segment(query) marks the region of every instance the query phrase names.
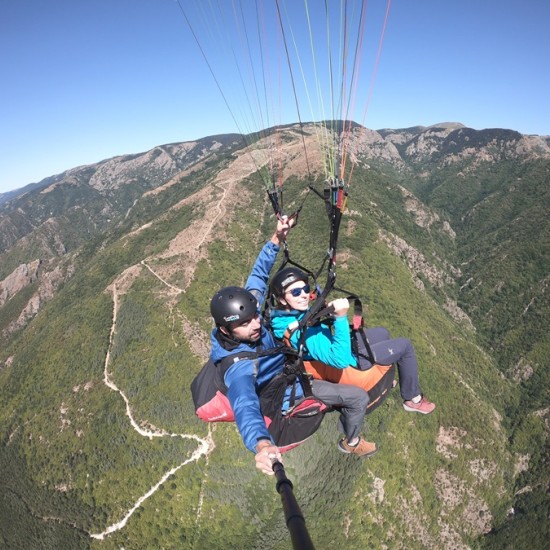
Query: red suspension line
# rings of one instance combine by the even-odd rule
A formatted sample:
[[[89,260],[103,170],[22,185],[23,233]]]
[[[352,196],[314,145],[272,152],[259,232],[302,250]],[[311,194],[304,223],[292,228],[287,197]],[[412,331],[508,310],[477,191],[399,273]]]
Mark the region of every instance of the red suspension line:
[[[367,99],[361,123],[364,132],[365,128],[364,126],[367,113],[372,97],[373,90],[378,68],[387,25],[391,4],[391,0],[388,0],[382,29],[377,51],[375,62],[372,75]],[[356,163],[352,163],[348,184],[350,183],[354,169]]]

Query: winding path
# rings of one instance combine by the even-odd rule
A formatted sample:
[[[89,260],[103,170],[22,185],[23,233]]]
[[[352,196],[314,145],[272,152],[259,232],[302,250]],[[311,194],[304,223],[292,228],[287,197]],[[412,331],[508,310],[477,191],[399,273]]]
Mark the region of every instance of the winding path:
[[[157,483],[150,488],[144,495],[140,497],[119,522],[111,525],[101,533],[90,533],[90,537],[101,540],[110,534],[123,528],[132,515],[147,498],[154,494],[167,479],[185,465],[198,460],[203,456],[207,458],[215,447],[210,430],[207,438],[201,438],[193,434],[175,434],[162,430],[147,430],[138,425],[134,417],[127,397],[112,380],[109,368],[111,357],[111,350],[116,328],[117,315],[119,308],[119,300],[116,280],[112,285],[113,305],[113,319],[109,339],[109,345],[106,356],[104,370],[104,383],[112,390],[119,393],[126,405],[126,413],[133,428],[141,435],[150,439],[154,437],[176,437],[195,440],[198,444],[197,448],[188,459],[166,472]],[[201,490],[197,515],[197,521],[200,521],[203,495]],[[156,276],[160,279],[147,265],[146,267]]]

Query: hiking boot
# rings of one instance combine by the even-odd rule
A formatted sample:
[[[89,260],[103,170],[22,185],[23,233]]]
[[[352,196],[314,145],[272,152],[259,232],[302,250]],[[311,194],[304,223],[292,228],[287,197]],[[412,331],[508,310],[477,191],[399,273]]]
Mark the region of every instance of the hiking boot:
[[[348,444],[346,437],[340,439],[338,443],[338,447],[341,452],[348,454],[353,454],[360,457],[366,458],[371,456],[375,454],[377,450],[377,447],[375,443],[365,441],[363,438],[359,438],[359,442],[356,446],[352,446]]]
[[[417,412],[423,414],[430,414],[436,407],[434,403],[430,402],[426,399],[423,394],[419,403],[415,403],[411,400],[407,400],[403,402],[403,406],[406,411],[411,412]]]

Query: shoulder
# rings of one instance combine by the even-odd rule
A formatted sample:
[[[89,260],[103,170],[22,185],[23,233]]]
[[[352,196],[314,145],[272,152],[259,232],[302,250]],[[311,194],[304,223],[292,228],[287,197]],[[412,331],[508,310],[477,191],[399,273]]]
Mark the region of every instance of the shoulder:
[[[255,352],[254,348],[244,343],[237,343],[230,342],[231,346],[226,342],[224,342],[223,337],[220,337],[219,329],[215,328],[211,333],[211,348],[210,357],[214,362],[218,362],[229,356],[236,355],[240,353],[246,353]]]
[[[278,310],[272,310],[270,314],[270,324],[276,336],[279,337],[283,335],[285,331],[289,324],[300,318],[300,314],[296,311]]]

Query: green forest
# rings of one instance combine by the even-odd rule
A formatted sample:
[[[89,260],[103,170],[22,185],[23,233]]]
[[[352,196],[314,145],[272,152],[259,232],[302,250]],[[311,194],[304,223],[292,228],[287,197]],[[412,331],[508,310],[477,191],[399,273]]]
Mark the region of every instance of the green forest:
[[[67,251],[52,255],[38,229],[22,244],[6,249],[0,257],[4,278],[20,263],[43,257],[71,273],[31,322],[3,339],[0,355],[0,547],[13,549],[290,548],[290,541],[275,480],[256,471],[252,454],[244,448],[234,423],[204,424],[195,417],[189,384],[204,362],[211,325],[209,299],[222,285],[243,284],[257,254],[276,226],[272,209],[256,174],[238,179],[227,198],[215,177],[234,162],[234,149],[227,148],[159,194],[141,196],[146,185],[126,191],[111,222],[95,223],[93,231],[78,223],[57,203],[66,222],[60,229]],[[380,449],[369,461],[339,453],[337,413],[329,414],[313,437],[283,458],[315,548],[544,548],[549,534],[548,393],[548,296],[549,220],[548,161],[451,166],[412,166],[406,172],[379,160],[358,163],[338,242],[337,287],[355,292],[364,301],[366,322],[412,340],[418,357],[422,390],[438,407],[431,416],[405,413],[397,387],[382,406],[367,417],[366,434]],[[294,176],[285,182],[285,206],[288,212],[303,203],[298,222],[287,241],[292,260],[316,272],[327,250],[328,226],[323,201],[306,187],[322,187],[323,181]],[[34,282],[0,308],[0,330],[6,330],[38,287]],[[429,227],[420,226],[406,206],[406,188],[438,216]],[[466,313],[471,322],[455,318],[446,307],[452,301]],[[516,365],[528,365],[533,375],[516,380],[512,374]],[[396,236],[409,246],[398,253],[387,244]],[[85,199],[98,216],[102,209],[95,194]],[[417,268],[421,258],[433,271]],[[83,199],[67,195],[67,204]],[[443,273],[436,281],[429,273]]]

